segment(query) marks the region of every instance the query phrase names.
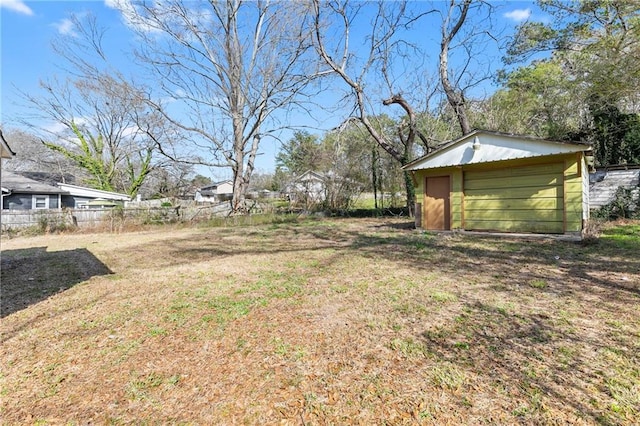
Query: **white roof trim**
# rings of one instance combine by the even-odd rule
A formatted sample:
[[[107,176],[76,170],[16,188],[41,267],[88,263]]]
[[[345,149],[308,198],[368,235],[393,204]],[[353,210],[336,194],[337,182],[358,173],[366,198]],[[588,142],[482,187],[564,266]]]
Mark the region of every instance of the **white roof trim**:
[[[76,196],[96,198],[103,198],[109,200],[130,201],[131,197],[125,194],[118,193],[100,190],[67,184],[61,183],[56,184],[62,189],[71,195]]]
[[[449,143],[437,150],[408,164],[404,168],[408,170],[417,170],[485,163],[524,158],[529,158],[588,151],[590,147],[586,145],[559,142],[535,138],[480,131],[475,131],[470,134]]]

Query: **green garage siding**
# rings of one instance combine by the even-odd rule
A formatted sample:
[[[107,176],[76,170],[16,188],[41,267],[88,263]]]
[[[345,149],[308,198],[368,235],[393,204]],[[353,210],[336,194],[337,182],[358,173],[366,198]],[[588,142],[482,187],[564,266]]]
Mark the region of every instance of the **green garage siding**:
[[[463,180],[464,204],[464,229],[469,230],[513,232],[564,233],[564,161],[559,163],[531,165],[487,170],[473,170],[465,171]]]

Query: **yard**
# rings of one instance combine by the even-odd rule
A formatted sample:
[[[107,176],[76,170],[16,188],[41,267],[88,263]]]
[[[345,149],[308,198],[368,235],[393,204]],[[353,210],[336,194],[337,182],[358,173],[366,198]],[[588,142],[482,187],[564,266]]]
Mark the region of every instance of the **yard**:
[[[53,235],[2,240],[2,380],[0,417],[3,424],[473,424],[634,424],[640,416],[640,223],[608,228],[597,242],[579,243],[545,239],[419,233],[399,219],[322,219],[238,227],[166,228],[134,233]]]

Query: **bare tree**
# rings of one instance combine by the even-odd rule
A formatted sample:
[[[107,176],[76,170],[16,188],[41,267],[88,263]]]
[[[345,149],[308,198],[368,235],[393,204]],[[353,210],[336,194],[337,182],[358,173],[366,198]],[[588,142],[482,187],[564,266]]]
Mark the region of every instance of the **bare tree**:
[[[439,72],[442,86],[449,102],[458,120],[463,135],[470,133],[472,129],[467,116],[464,98],[462,93],[456,90],[449,78],[449,51],[451,42],[462,26],[466,18],[469,8],[471,4],[471,0],[465,0],[460,6],[460,11],[458,17],[454,21],[453,26],[449,28],[451,19],[452,21],[454,8],[456,7],[455,0],[451,0],[449,6],[449,11],[444,20],[442,27],[442,37],[439,60]]]
[[[59,38],[52,44],[62,60],[60,65],[70,77],[59,81],[56,77],[39,82],[43,93],[36,94],[20,92],[23,99],[30,108],[31,113],[18,120],[38,133],[44,146],[62,155],[86,172],[85,183],[98,189],[125,192],[135,197],[152,170],[163,166],[163,159],[158,158],[158,143],[169,137],[163,118],[148,105],[145,91],[126,79],[122,74],[110,67],[108,58],[102,43],[105,31],[98,26],[94,16],[88,14],[84,20],[72,15],[73,35]]]
[[[302,70],[305,53],[310,47],[304,2],[283,2],[226,0],[195,3],[172,0],[139,5],[132,11],[130,3],[126,13],[143,42],[136,55],[146,65],[157,79],[165,103],[152,102],[153,107],[168,121],[190,135],[192,161],[213,166],[230,168],[233,174],[233,191],[232,208],[235,213],[244,211],[244,201],[253,171],[261,140],[279,129],[276,112],[284,112],[294,106],[303,86],[309,81],[308,74]]]
[[[31,106],[32,114],[23,118],[22,123],[39,132],[46,147],[63,155],[87,173],[86,183],[98,189],[113,191],[122,191],[135,196],[146,178],[160,163],[154,161],[156,150],[156,139],[148,137],[149,132],[158,135],[162,120],[148,106],[138,91],[127,83],[106,74],[97,79],[79,79],[62,81],[40,81],[45,95],[21,94]],[[43,125],[44,120],[54,124],[48,127]]]
[[[441,37],[438,70],[442,88],[457,120],[463,135],[469,134],[473,129],[468,114],[468,102],[464,92],[490,78],[487,66],[471,66],[482,57],[486,57],[482,52],[482,48],[485,44],[486,38],[495,39],[496,35],[491,34],[485,29],[491,27],[472,28],[468,31],[463,31],[470,12],[475,15],[475,19],[489,22],[491,17],[492,5],[480,0],[449,0],[447,10],[442,14]],[[463,51],[460,65],[456,73],[450,62],[450,55],[452,50],[459,50]],[[459,40],[457,44],[453,44],[455,39]],[[482,14],[486,15],[479,19]]]
[[[407,164],[412,158],[417,136],[427,145],[427,140],[418,130],[415,111],[411,104],[394,85],[396,81],[406,80],[394,77],[394,61],[405,61],[411,55],[403,56],[403,50],[416,51],[415,47],[402,40],[398,34],[419,17],[408,14],[406,2],[379,2],[367,37],[366,52],[359,66],[354,66],[355,54],[350,49],[350,34],[354,20],[361,12],[363,4],[359,3],[314,0],[314,42],[317,53],[328,68],[327,72],[336,76],[348,86],[354,114],[348,121],[356,119],[376,142],[392,157],[402,165]],[[371,110],[372,90],[366,86],[373,74],[377,74],[378,78],[385,83],[388,91],[386,97],[378,102],[385,106],[398,105],[403,109],[406,115],[395,134],[386,134],[371,120],[376,114]],[[408,173],[405,177],[407,197],[407,206],[412,212],[415,202],[415,196],[412,181]],[[329,34],[340,34],[339,38]]]
[[[5,167],[7,171],[18,172],[44,172],[56,177],[60,182],[73,183],[65,181],[70,174],[74,174],[78,171],[74,163],[64,156],[54,153],[43,145],[41,141],[37,136],[23,130],[17,129],[8,129],[3,132],[5,137],[16,149],[16,154],[12,161],[6,163]]]

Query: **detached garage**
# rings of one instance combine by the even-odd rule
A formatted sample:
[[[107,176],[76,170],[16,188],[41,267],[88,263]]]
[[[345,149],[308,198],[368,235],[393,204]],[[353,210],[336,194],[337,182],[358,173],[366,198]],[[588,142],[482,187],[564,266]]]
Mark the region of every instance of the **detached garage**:
[[[586,156],[591,147],[582,144],[566,143],[485,131],[475,131],[470,134],[450,142],[433,152],[408,164],[404,168],[412,172],[416,189],[416,227],[428,230],[456,230],[531,233],[582,233],[584,221],[588,218],[588,201],[589,179]]]

